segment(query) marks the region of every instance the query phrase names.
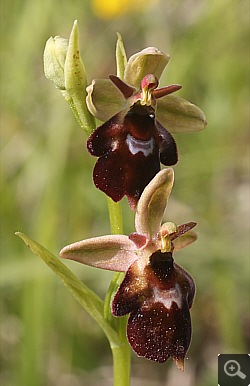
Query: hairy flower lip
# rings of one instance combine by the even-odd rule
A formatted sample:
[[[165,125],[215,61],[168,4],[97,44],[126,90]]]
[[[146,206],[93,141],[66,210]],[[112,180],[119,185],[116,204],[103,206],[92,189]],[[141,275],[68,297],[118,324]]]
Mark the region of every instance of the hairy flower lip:
[[[174,165],[177,161],[177,151],[175,142],[172,136],[156,122],[151,108],[136,103],[124,117],[124,111],[120,112],[95,130],[89,138],[87,142],[87,148],[92,155],[100,157],[97,162],[94,168],[93,175],[95,186],[101,190],[115,201],[119,201],[124,195],[127,195],[131,209],[134,210],[142,192],[145,187],[160,169],[160,160],[166,165]]]

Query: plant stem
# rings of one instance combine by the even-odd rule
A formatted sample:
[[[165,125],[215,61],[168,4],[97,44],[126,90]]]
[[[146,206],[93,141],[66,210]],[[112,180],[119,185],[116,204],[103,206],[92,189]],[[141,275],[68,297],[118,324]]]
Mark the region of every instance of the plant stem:
[[[109,197],[107,197],[108,201],[109,214],[110,218],[110,222],[111,230],[112,234],[123,234],[122,214],[121,209],[120,202],[116,203]]]
[[[116,328],[119,336],[120,341],[120,345],[115,345],[110,341],[111,348],[113,357],[113,382],[114,386],[129,386],[130,382],[130,360],[131,352],[129,344],[127,340],[126,334],[127,316],[116,318],[114,318],[111,312],[111,303],[116,292],[124,276],[124,273],[115,273],[112,279],[108,290],[106,296],[104,304],[104,316],[107,321]],[[108,204],[110,220],[111,230],[112,234],[122,234],[123,232],[122,215],[120,203],[115,203],[112,199],[108,197]]]
[[[111,346],[113,357],[113,380],[114,386],[129,386],[130,382],[130,360],[131,352],[130,347],[127,341],[126,334],[126,330],[127,318],[124,317],[119,319],[120,323],[119,323],[121,339],[122,341],[120,346]],[[122,339],[125,338],[125,340]]]
[[[130,382],[130,348],[125,342],[124,344],[118,347],[111,347],[113,356],[113,381],[114,386],[129,386]]]

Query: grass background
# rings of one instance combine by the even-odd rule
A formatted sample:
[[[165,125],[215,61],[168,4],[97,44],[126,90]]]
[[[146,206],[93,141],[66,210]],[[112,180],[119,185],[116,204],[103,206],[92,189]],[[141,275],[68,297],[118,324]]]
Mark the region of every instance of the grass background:
[[[179,223],[197,220],[198,241],[175,256],[176,261],[190,272],[196,281],[197,293],[192,312],[193,336],[184,374],[177,370],[171,361],[160,365],[132,355],[132,369],[131,386],[163,385],[180,386],[211,386],[217,383],[217,353],[249,353],[249,204],[250,200],[249,173],[249,43],[249,6],[246,0],[164,0],[139,2],[107,0],[74,0],[70,1],[48,0],[3,0],[1,7],[1,147],[2,162],[1,179],[1,385],[6,386],[104,386],[112,384],[112,359],[108,343],[99,327],[75,301],[51,271],[23,245],[13,232],[21,230],[57,255],[62,246],[81,239],[110,233],[106,197],[93,186],[92,171],[96,159],[88,154],[86,147],[86,135],[79,127],[68,106],[54,86],[44,77],[42,58],[45,42],[51,36],[59,35],[68,38],[74,20],[78,19],[81,52],[90,84],[91,78],[106,78],[111,73],[115,73],[115,56],[116,30],[122,34],[128,56],[148,46],[154,46],[171,55],[171,59],[161,79],[161,85],[180,83],[184,88],[177,94],[196,104],[206,113],[208,124],[205,131],[192,134],[175,135],[179,152],[179,163],[174,167],[176,180],[164,219]],[[113,274],[68,261],[68,266],[88,285],[103,297]],[[134,232],[134,216],[124,198],[122,202],[125,234]]]

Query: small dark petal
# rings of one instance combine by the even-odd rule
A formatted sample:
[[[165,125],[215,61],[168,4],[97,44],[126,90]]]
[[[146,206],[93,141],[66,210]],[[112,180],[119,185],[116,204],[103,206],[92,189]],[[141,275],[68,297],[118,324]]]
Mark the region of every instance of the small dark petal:
[[[174,139],[170,133],[157,121],[156,122],[156,126],[159,136],[160,141],[159,145],[160,153],[160,159],[161,163],[167,166],[173,165],[177,163],[178,159],[178,156],[176,144]]]
[[[162,363],[166,362],[171,356],[175,359],[179,360],[183,360],[190,344],[191,336],[191,321],[189,311],[186,302],[184,303],[182,308],[178,308],[177,303],[172,303],[171,309],[167,309],[162,303],[159,302],[145,305],[143,307],[132,312],[128,320],[127,331],[128,340],[131,346],[138,356],[144,357],[150,360]]]
[[[157,89],[153,91],[153,97],[156,99],[160,98],[166,95],[168,95],[172,93],[181,89],[182,87],[182,86],[175,84],[177,85],[172,85],[162,88]]]
[[[135,232],[136,233],[132,233],[129,235],[129,239],[135,243],[136,244],[136,248],[140,249],[141,248],[146,244],[147,239],[145,235],[139,234]]]
[[[121,91],[125,98],[126,99],[133,95],[135,92],[137,90],[133,87],[129,85],[124,82],[118,77],[114,75],[109,75],[110,80],[114,83],[117,88]]]
[[[188,222],[190,223],[186,223],[178,226],[178,228],[177,232],[172,235],[171,236],[171,241],[172,241],[184,234],[196,226],[198,224],[195,222]]]

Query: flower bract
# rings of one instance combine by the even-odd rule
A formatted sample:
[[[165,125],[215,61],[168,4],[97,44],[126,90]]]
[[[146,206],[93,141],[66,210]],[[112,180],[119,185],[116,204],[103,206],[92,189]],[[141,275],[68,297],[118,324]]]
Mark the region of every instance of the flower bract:
[[[113,299],[112,306],[112,314],[117,317],[130,314],[127,327],[127,336],[131,346],[138,356],[162,363],[172,357],[178,368],[184,370],[184,359],[191,340],[191,322],[189,310],[192,305],[195,292],[195,285],[191,276],[181,267],[174,262],[172,254],[196,240],[197,236],[192,229],[197,223],[191,222],[178,226],[172,222],[168,222],[161,225],[163,214],[172,188],[174,177],[173,168],[166,168],[158,173],[144,190],[139,201],[135,218],[135,224],[136,232],[129,235],[111,235],[98,237],[85,240],[72,244],[63,248],[60,254],[61,257],[73,260],[96,267],[121,272],[125,272],[125,276]]]

